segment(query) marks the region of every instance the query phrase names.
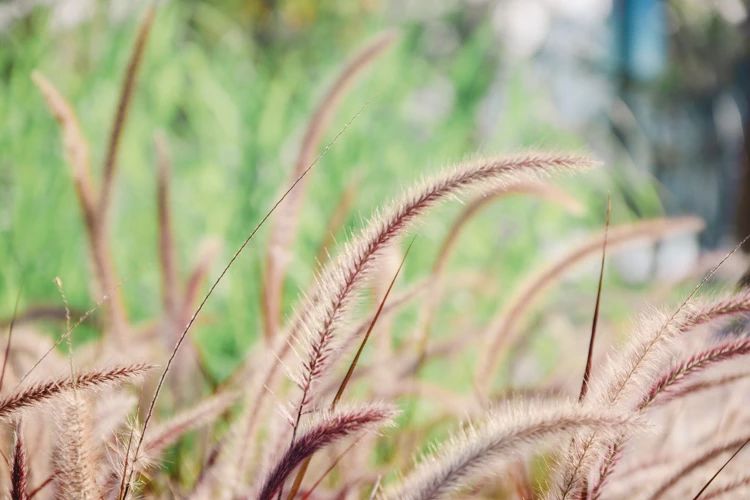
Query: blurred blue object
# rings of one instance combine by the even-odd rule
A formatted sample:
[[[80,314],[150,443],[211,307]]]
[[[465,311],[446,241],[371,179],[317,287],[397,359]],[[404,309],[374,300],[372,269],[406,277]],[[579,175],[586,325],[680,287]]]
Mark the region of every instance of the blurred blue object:
[[[613,18],[616,37],[616,50],[619,69],[623,76],[640,81],[647,81],[655,79],[661,75],[667,64],[667,50],[668,30],[664,2],[660,0],[616,0],[613,12]]]

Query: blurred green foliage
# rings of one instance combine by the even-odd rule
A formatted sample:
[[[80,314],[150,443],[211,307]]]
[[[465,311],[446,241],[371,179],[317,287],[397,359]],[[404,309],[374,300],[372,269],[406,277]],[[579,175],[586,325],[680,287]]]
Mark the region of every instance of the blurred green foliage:
[[[496,70],[502,49],[483,20],[450,19],[462,27],[460,45],[448,56],[435,56],[426,51],[421,22],[396,20],[378,1],[236,1],[232,2],[174,1],[159,7],[121,149],[114,210],[113,247],[127,305],[135,322],[156,316],[160,312],[155,200],[154,131],[165,130],[173,157],[173,211],[184,276],[203,236],[216,235],[223,243],[222,264],[272,204],[289,172],[307,116],[346,56],[371,35],[394,25],[403,32],[399,44],[366,74],[347,97],[326,139],[330,140],[352,117],[356,117],[311,174],[302,224],[286,290],[287,307],[311,281],[315,256],[328,220],[346,184],[358,178],[357,201],[338,242],[361,226],[373,209],[421,176],[474,153],[503,153],[531,147],[583,150],[580,141],[549,122],[545,100],[524,84],[523,67],[507,67],[503,114],[490,138],[479,138],[476,118]],[[44,72],[71,101],[91,142],[94,171],[99,172],[121,79],[141,12],[113,21],[102,6],[92,19],[71,30],[49,30],[49,12],[40,8],[1,37],[0,78],[0,197],[0,306],[8,316],[18,289],[23,285],[23,304],[61,303],[52,279],[60,275],[71,304],[84,310],[91,306],[88,257],[77,203],[55,124],[29,77],[35,68]],[[604,211],[603,178],[594,174],[583,185],[580,179],[568,183],[581,197],[595,201],[590,212],[577,219],[539,202],[514,198],[493,205],[471,224],[452,263],[457,268],[480,270],[497,278],[496,296],[455,289],[440,316],[455,317],[455,312],[478,311],[477,322],[491,311],[521,273],[578,228],[600,226]],[[264,231],[234,267],[209,304],[196,334],[217,377],[226,376],[260,331],[259,288],[265,236]],[[403,281],[412,281],[429,269],[434,250],[460,206],[452,204],[416,228],[418,235]],[[455,91],[450,111],[429,125],[414,121],[409,104],[416,91],[438,78],[447,79]],[[407,311],[398,323],[406,329],[414,315]]]

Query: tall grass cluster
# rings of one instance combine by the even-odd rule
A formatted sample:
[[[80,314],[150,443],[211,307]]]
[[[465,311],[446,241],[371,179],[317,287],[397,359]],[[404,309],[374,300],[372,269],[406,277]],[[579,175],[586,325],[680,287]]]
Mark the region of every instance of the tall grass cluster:
[[[11,499],[54,498],[328,499],[539,498],[564,499],[733,497],[750,492],[750,476],[735,455],[748,443],[746,390],[750,373],[742,364],[750,350],[743,319],[750,311],[750,293],[742,290],[712,298],[699,293],[722,263],[712,266],[677,309],[645,313],[623,343],[606,352],[597,320],[607,254],[626,252],[635,244],[702,230],[702,222],[694,217],[659,218],[606,227],[528,275],[484,328],[438,339],[431,335],[445,290],[457,280],[445,266],[465,224],[490,202],[512,195],[535,197],[569,211],[581,210],[580,202],[553,183],[560,176],[582,176],[599,164],[586,156],[552,153],[477,158],[443,170],[406,189],[376,212],[343,244],[326,243],[313,284],[302,294],[291,315],[284,317],[283,290],[305,200],[307,179],[329,147],[321,142],[344,92],[397,40],[393,32],[376,37],[346,63],[310,117],[294,165],[275,202],[216,276],[211,275],[217,247],[209,242],[188,275],[180,275],[171,208],[171,165],[167,138],[155,136],[155,173],[162,306],[159,316],[144,324],[132,322],[120,291],[120,278],[112,257],[111,205],[118,172],[118,153],[155,14],[153,7],[143,17],[124,76],[100,173],[95,175],[89,146],[73,107],[50,78],[40,73],[30,75],[57,123],[86,231],[94,308],[78,316],[66,306],[63,332],[52,340],[12,321],[5,336],[0,386],[0,418],[4,419],[0,484]],[[573,268],[602,259],[594,320],[570,352],[580,363],[580,373],[500,392],[495,382],[501,369],[525,355],[523,322],[542,294]],[[222,385],[208,385],[201,371],[200,354],[190,335],[200,324],[202,309],[239,257],[247,251],[265,252],[262,274],[262,336],[241,365]],[[467,202],[459,217],[446,225],[446,235],[429,274],[406,283],[401,275],[420,219],[442,203]],[[426,364],[479,345],[473,378],[460,395],[425,378]],[[412,335],[396,349],[389,339],[390,322],[403,307],[416,304],[418,318]],[[83,346],[71,341],[78,325],[94,312],[101,316],[100,338]],[[430,402],[430,418],[414,414],[413,400]],[[455,427],[449,437],[434,438],[445,421]],[[256,245],[256,233],[267,230],[267,246]],[[330,232],[341,222],[340,212],[332,217]],[[64,282],[56,281],[65,303]]]

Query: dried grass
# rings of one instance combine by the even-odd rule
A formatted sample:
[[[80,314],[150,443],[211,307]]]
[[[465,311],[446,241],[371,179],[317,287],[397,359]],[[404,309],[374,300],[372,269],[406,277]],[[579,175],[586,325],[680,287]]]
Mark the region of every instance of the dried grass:
[[[109,228],[118,154],[155,10],[152,5],[143,17],[125,73],[105,152],[101,187],[93,183],[89,145],[70,102],[39,72],[32,76],[58,125],[85,226],[95,286],[91,297],[96,304],[75,323],[64,295],[65,311],[55,308],[50,313],[67,324],[55,342],[33,332],[14,332],[11,318],[0,379],[0,419],[17,420],[23,410],[45,408],[23,413],[24,425],[0,435],[0,472],[11,498],[248,498],[314,498],[377,497],[398,499],[532,497],[608,499],[629,488],[633,495],[656,498],[696,494],[704,498],[742,494],[750,483],[736,456],[746,443],[748,371],[737,365],[750,353],[750,341],[736,329],[711,337],[712,323],[750,314],[750,292],[741,291],[711,299],[696,299],[700,287],[715,276],[716,266],[673,314],[651,313],[600,368],[592,349],[613,336],[599,333],[610,325],[597,321],[603,300],[604,252],[588,356],[576,336],[560,348],[581,357],[574,384],[562,377],[542,384],[491,390],[502,362],[522,331],[523,321],[542,293],[574,266],[601,252],[626,251],[630,244],[702,229],[702,221],[688,217],[633,222],[588,239],[526,278],[483,330],[474,328],[478,320],[463,312],[444,326],[455,335],[426,342],[446,289],[464,285],[446,264],[467,222],[492,200],[514,193],[535,195],[576,212],[581,203],[544,180],[557,172],[575,172],[596,164],[584,156],[530,153],[469,161],[426,179],[380,210],[330,260],[324,257],[334,246],[326,234],[319,258],[327,262],[287,323],[281,324],[282,290],[304,200],[306,176],[320,159],[321,142],[347,86],[393,42],[392,33],[376,38],[345,66],[309,120],[287,187],[213,280],[207,281],[219,245],[208,238],[191,269],[182,277],[171,207],[171,164],[165,135],[156,135],[156,212],[162,310],[144,326],[130,324],[112,258]],[[219,389],[207,385],[189,335],[207,301],[266,221],[272,221],[262,280],[264,342]],[[400,288],[396,280],[406,255],[398,244],[414,225],[442,201],[467,197],[472,200],[447,231],[429,275]],[[481,355],[473,370],[480,399],[422,375],[422,368],[479,347]],[[75,372],[74,367],[115,356],[165,361],[159,375],[105,397],[95,390],[143,375],[152,365],[128,364]],[[406,342],[392,342],[386,320],[413,302],[419,305],[419,321]],[[72,331],[103,304],[103,337],[72,353]],[[473,421],[413,466],[407,463],[414,448],[440,434],[449,422],[468,415]],[[367,432],[392,422],[398,412],[395,405],[364,403],[339,407],[339,401],[377,398],[413,405],[394,431],[378,438]],[[350,186],[325,231],[335,234],[353,204]],[[70,376],[52,379],[49,374],[65,367],[55,350],[63,342],[68,342]],[[359,294],[370,286],[374,291],[373,309],[356,316]],[[370,360],[363,352],[370,336],[380,336]],[[735,452],[710,479],[716,459]],[[480,287],[488,281],[479,269],[470,285]],[[152,467],[167,457],[175,462],[171,468]],[[306,489],[303,480],[307,471],[316,480]],[[327,460],[310,460],[325,447]],[[44,433],[57,421],[54,440]],[[564,395],[580,394],[579,401],[567,400]],[[502,401],[498,407],[484,406],[491,400]],[[477,288],[480,294],[498,287]]]

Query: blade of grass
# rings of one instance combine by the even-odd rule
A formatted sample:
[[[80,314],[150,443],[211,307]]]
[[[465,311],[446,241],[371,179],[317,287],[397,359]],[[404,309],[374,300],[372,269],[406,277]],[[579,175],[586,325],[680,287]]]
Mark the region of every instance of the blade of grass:
[[[2,367],[0,374],[0,392],[2,389],[5,375],[11,346],[13,330],[17,316],[19,303],[23,287],[22,285],[17,292],[12,318],[9,324],[8,336],[4,352]]]
[[[98,302],[83,314],[73,325],[66,329],[66,330],[55,342],[27,371],[16,384],[15,389],[18,389],[21,385],[41,363],[67,339],[77,327],[84,322],[105,302],[109,300],[109,296],[105,296],[102,300]]]
[[[374,315],[366,332],[330,405],[330,411],[334,410],[341,398],[351,378],[366,344],[384,308],[386,301],[392,290],[415,240],[415,235],[410,242],[398,267]],[[293,500],[299,490],[307,470],[312,459],[312,455],[303,462],[300,467],[290,491],[286,500]],[[283,490],[283,486],[279,493]]]
[[[595,305],[593,317],[590,337],[586,364],[582,379],[582,383],[579,395],[578,401],[582,402],[588,391],[590,377],[592,366],[593,352],[600,310],[601,297],[605,266],[607,242],[611,213],[611,196],[608,196],[605,222],[604,237],[602,247],[602,253]]]
[[[382,299],[367,331],[361,342],[359,347],[336,394],[331,404],[331,410],[334,409],[340,400],[350,380],[365,346],[370,336],[372,331],[382,312],[387,299],[390,294],[401,271],[411,249],[416,237],[413,237],[407,248],[401,261]]]
[[[342,452],[336,457],[330,465],[304,494],[302,500],[307,500],[330,472],[339,464],[341,460],[354,446],[358,444],[361,439],[361,435],[360,437],[356,439]]]
[[[52,473],[41,483],[35,488],[29,492],[27,496],[27,500],[29,500],[33,498],[45,488],[52,483],[56,476],[55,473]]]
[[[697,500],[705,491],[726,467],[743,449],[750,441],[750,437],[747,440],[743,442],[739,448],[734,452],[714,474],[704,485],[701,489],[693,498],[693,500]]]
[[[602,252],[599,276],[598,279],[597,292],[589,342],[586,365],[583,374],[581,387],[578,398],[578,403],[582,403],[588,391],[593,357],[593,351],[598,323],[599,314],[604,272],[606,257],[606,251],[611,212],[611,196],[608,196],[605,222],[604,237],[602,241]],[[575,443],[575,438],[572,438],[570,444],[571,448]]]
[[[125,498],[126,490],[125,480],[126,480],[129,463],[130,452],[133,440],[136,424],[134,423],[130,429],[127,446],[125,452],[123,470],[120,486],[118,493],[118,500],[121,500]],[[138,415],[138,409],[135,414]]]

